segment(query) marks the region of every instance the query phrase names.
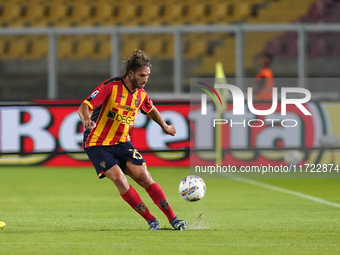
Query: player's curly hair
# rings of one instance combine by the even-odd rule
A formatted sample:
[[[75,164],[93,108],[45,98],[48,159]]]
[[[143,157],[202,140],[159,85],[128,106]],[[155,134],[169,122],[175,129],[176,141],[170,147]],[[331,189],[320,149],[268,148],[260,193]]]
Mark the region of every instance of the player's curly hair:
[[[135,72],[141,67],[148,67],[151,69],[152,66],[150,58],[145,54],[145,52],[139,49],[135,49],[132,54],[125,62],[126,64],[124,77],[128,76],[129,71]]]

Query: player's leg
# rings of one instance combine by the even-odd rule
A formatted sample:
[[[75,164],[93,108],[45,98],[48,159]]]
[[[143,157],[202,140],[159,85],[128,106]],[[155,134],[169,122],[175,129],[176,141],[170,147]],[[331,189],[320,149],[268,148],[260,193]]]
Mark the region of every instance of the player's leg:
[[[139,214],[148,222],[154,222],[156,219],[149,211],[134,188],[130,186],[124,174],[121,169],[118,165],[118,161],[112,154],[112,148],[100,146],[93,146],[85,150],[94,166],[97,172],[99,178],[104,178],[105,176],[112,180],[119,192],[122,198]]]
[[[186,222],[182,220],[177,219],[176,215],[174,213],[172,208],[159,184],[154,182],[150,174],[147,170],[146,164],[140,165],[136,165],[129,160],[126,164],[125,172],[137,183],[146,190],[149,195],[154,202],[159,208],[166,216],[171,224],[176,230],[180,230],[185,228]]]
[[[118,165],[115,165],[105,172],[106,177],[107,177],[113,181],[113,182],[116,186],[122,198],[139,214],[149,223],[151,221],[156,219],[149,211],[137,192],[128,182],[125,176],[122,171]]]
[[[146,164],[141,165],[137,165],[131,162],[132,161],[127,161],[126,164],[125,173],[131,177],[136,183],[145,189],[146,189],[151,185],[155,183],[147,169]]]
[[[154,202],[166,216],[173,227],[177,230],[184,229],[187,222],[177,219],[162,189],[159,184],[154,182],[150,174],[147,170],[146,164],[144,159],[140,153],[135,149],[131,142],[121,143],[119,151],[117,151],[117,155],[120,161],[120,165],[122,170],[127,174],[137,183],[146,190],[149,195]]]
[[[109,170],[105,171],[105,176],[111,180],[116,186],[118,190],[121,195],[126,193],[130,188],[130,186],[126,178],[126,177],[118,165],[113,165]]]
[[[130,185],[124,174],[118,165],[115,165],[105,172],[105,176],[111,180],[116,186],[119,192],[119,194],[124,194],[130,189]]]

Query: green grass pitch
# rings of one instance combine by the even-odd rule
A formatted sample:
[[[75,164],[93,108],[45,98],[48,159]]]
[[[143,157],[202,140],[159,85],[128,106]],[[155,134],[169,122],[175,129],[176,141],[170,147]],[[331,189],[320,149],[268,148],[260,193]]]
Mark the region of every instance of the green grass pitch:
[[[163,188],[176,214],[189,222],[188,229],[184,231],[173,231],[165,217],[153,203],[144,190],[133,184],[151,211],[159,220],[163,229],[159,231],[147,231],[148,226],[145,221],[132,210],[122,199],[114,186],[108,179],[98,180],[93,168],[84,168],[0,167],[0,221],[6,222],[7,226],[0,230],[0,254],[127,254],[270,254],[340,254],[340,209],[291,195],[270,190],[229,179],[205,179],[207,186],[207,194],[201,201],[193,203],[186,202],[178,195],[178,186],[181,179],[190,173],[187,168],[149,168],[153,177]],[[340,203],[340,179],[258,179],[257,181],[314,196],[336,203]]]

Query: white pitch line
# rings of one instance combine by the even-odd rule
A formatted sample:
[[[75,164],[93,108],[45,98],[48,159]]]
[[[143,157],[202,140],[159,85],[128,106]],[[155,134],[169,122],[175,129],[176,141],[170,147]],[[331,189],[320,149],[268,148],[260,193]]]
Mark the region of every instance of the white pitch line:
[[[291,195],[299,197],[305,199],[310,200],[314,202],[330,206],[338,208],[340,208],[340,204],[332,202],[316,197],[308,195],[295,191],[290,190],[283,188],[275,186],[260,182],[248,179],[240,178],[230,178],[233,180],[252,185],[268,189],[272,190]]]

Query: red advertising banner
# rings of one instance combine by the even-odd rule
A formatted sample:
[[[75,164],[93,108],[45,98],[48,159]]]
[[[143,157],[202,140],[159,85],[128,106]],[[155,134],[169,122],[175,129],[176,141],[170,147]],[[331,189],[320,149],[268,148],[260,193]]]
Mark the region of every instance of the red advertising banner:
[[[39,101],[28,105],[0,106],[0,165],[33,165],[38,164],[46,166],[92,166],[82,149],[83,126],[78,116],[77,111],[80,101]],[[222,117],[229,122],[223,125],[221,137],[223,148],[227,150],[223,153],[223,164],[240,165],[282,164],[284,151],[279,152],[275,149],[298,148],[305,153],[305,160],[311,159],[309,148],[320,147],[320,140],[336,131],[337,123],[335,116],[339,111],[339,103],[308,102],[305,107],[313,114],[305,117],[294,105],[287,108],[287,115],[283,118],[280,113],[280,107],[270,116],[256,116],[248,112],[243,116],[236,116],[232,114],[232,103]],[[164,134],[160,127],[145,115],[138,113],[134,126],[130,133],[132,143],[141,152],[149,166],[190,166],[190,149],[201,151],[195,155],[195,161],[203,165],[214,160],[215,138],[215,129],[211,123],[216,115],[213,105],[208,105],[207,110],[212,119],[208,121],[202,118],[199,105],[195,108],[188,102],[156,102],[155,105],[161,113],[165,121],[175,125],[177,130],[175,137]],[[315,151],[312,157],[314,162],[320,161],[324,152]],[[270,109],[270,104],[255,104],[256,109]],[[288,127],[298,123],[294,128]]]
[[[324,112],[317,108],[315,103],[310,103],[305,106],[314,113],[314,117],[311,115],[306,116],[294,105],[287,106],[287,114],[283,116],[280,114],[282,106],[278,106],[275,112],[267,116],[256,115],[248,111],[243,115],[233,115],[233,104],[228,105],[228,110],[223,113],[223,118],[216,120],[216,113],[212,104],[207,106],[208,115],[202,117],[200,105],[196,107],[192,106],[190,118],[194,128],[191,134],[191,147],[200,151],[192,155],[191,162],[199,165],[208,165],[215,161],[216,157],[214,152],[203,150],[206,148],[210,149],[215,147],[215,130],[217,125],[222,125],[221,139],[222,148],[232,150],[223,152],[222,165],[230,165],[238,167],[246,165],[278,165],[285,164],[284,159],[285,148],[289,149],[295,148],[304,152],[307,158],[311,148],[318,146],[318,140],[322,135],[324,122],[317,123],[315,117],[319,119],[324,119]],[[268,103],[257,103],[255,108],[258,110],[265,110],[272,106]]]
[[[38,101],[31,105],[17,105],[0,107],[0,165],[29,165],[40,164],[46,166],[92,166],[82,148],[82,141],[84,129],[76,111],[81,103],[80,101]],[[140,113],[137,116],[134,127],[131,132],[131,140],[134,145],[143,155],[148,165],[153,166],[189,166],[189,155],[185,152],[171,151],[174,149],[189,149],[190,145],[189,137],[188,116],[190,108],[189,102],[155,102],[155,104],[163,116],[164,120],[174,124],[177,128],[177,135],[174,137],[164,134],[159,126],[148,118],[149,117]]]

